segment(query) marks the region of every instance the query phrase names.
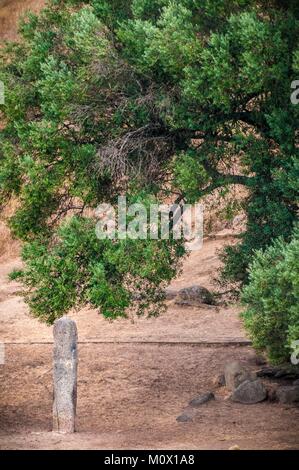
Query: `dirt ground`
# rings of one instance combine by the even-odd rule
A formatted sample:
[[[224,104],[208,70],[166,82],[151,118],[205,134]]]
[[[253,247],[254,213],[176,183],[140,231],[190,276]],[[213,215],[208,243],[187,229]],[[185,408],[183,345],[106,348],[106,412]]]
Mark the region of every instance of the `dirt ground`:
[[[16,38],[17,24],[18,19],[26,12],[29,11],[38,12],[45,3],[45,0],[0,0],[0,40],[13,40]]]
[[[238,358],[254,370],[254,354],[246,338],[239,315],[238,305],[216,308],[178,307],[170,300],[167,312],[156,319],[121,320],[109,322],[93,311],[86,309],[71,315],[77,321],[79,336],[79,368],[77,433],[71,436],[64,436],[51,432],[52,380],[52,329],[31,318],[19,293],[20,288],[17,283],[7,281],[7,274],[14,267],[21,265],[17,257],[2,263],[0,271],[0,340],[5,342],[6,362],[0,369],[0,449],[7,449],[208,449],[228,449],[234,444],[243,449],[299,449],[299,409],[268,402],[249,406],[230,403],[225,388],[215,390],[216,400],[202,406],[190,423],[177,423],[176,418],[196,395],[213,389],[213,378],[222,372],[226,362]],[[173,289],[198,284],[211,288],[213,275],[219,265],[217,251],[225,242],[234,243],[230,233],[224,232],[216,237],[205,241],[203,250],[193,253],[186,261],[183,273],[172,285]]]

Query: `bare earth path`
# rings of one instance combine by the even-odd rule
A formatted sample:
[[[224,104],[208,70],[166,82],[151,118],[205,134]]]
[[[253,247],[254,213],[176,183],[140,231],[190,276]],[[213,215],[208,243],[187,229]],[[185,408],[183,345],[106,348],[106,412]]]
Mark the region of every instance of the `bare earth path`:
[[[216,400],[202,406],[191,423],[177,423],[176,418],[196,394],[213,389],[212,379],[223,370],[224,364],[231,359],[240,359],[254,369],[253,352],[246,339],[238,313],[238,306],[223,307],[218,310],[175,306],[173,302],[169,302],[168,311],[157,319],[119,320],[113,323],[106,321],[95,312],[87,309],[72,314],[78,325],[79,337],[78,432],[72,436],[62,436],[51,432],[52,387],[51,383],[52,351],[52,329],[31,318],[20,296],[18,284],[7,281],[7,274],[21,263],[16,258],[2,263],[0,270],[0,340],[6,342],[6,363],[0,367],[0,449],[133,449],[140,448],[163,449],[227,449],[236,443],[242,449],[299,449],[299,409],[268,402],[249,406],[234,404],[227,400],[225,388],[216,389]],[[172,285],[173,289],[198,284],[211,288],[212,277],[219,264],[216,251],[226,242],[233,242],[233,238],[226,233],[205,241],[202,251],[192,254],[185,264],[184,272]]]

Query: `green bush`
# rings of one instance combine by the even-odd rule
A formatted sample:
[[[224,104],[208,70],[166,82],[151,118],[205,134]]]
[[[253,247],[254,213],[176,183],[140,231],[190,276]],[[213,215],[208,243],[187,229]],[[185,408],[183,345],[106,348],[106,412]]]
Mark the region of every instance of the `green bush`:
[[[20,280],[24,287],[23,294],[32,314],[41,320],[51,324],[58,318],[73,309],[77,309],[88,305],[98,310],[105,317],[111,319],[127,316],[127,309],[139,315],[157,316],[164,308],[165,288],[180,268],[180,260],[185,251],[180,240],[149,240],[145,239],[135,240],[128,238],[118,240],[97,238],[94,219],[81,216],[68,219],[61,224],[56,234],[56,238],[49,245],[37,239],[23,245],[22,256],[25,266],[23,270],[11,272],[10,278]]]
[[[248,306],[244,314],[245,324],[253,340],[254,346],[258,349],[266,351],[271,361],[275,363],[281,363],[289,360],[292,352],[291,343],[299,339],[299,227],[297,226],[290,244],[280,239],[276,240],[267,250],[258,252],[251,266],[249,274],[249,284],[244,288],[242,298]]]

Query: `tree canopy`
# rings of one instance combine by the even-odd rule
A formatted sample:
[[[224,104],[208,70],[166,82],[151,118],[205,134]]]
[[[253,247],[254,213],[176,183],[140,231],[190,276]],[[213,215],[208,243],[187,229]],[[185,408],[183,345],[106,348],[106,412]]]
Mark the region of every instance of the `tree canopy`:
[[[12,197],[18,201],[17,208],[9,222],[13,233],[25,243],[23,255],[26,265],[22,275],[32,312],[49,322],[75,306],[90,303],[111,318],[122,314],[138,298],[138,312],[148,309],[153,313],[159,311],[163,285],[175,276],[184,252],[183,244],[173,240],[100,241],[95,237],[93,220],[89,212],[102,202],[116,203],[117,195],[126,193],[131,201],[150,201],[173,197],[192,203],[220,188],[225,192],[232,185],[243,185],[248,193],[244,206],[247,216],[247,226],[238,244],[225,250],[223,276],[229,281],[248,282],[248,268],[256,249],[265,248],[276,238],[290,239],[298,209],[298,127],[299,107],[291,103],[291,82],[299,78],[299,6],[297,1],[207,0],[95,0],[91,1],[51,0],[39,15],[28,14],[20,25],[21,41],[1,49],[0,79],[5,83],[5,103],[0,109],[5,125],[0,132],[0,193],[3,206]]]

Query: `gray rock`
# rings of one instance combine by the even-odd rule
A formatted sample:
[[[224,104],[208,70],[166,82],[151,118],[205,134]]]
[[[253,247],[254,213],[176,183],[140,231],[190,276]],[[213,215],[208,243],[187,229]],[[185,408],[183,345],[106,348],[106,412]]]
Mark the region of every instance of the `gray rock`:
[[[194,409],[190,408],[186,408],[181,415],[176,418],[176,421],[182,423],[189,422],[193,421],[194,415],[195,417],[196,412]]]
[[[267,397],[270,402],[276,402],[277,400],[277,392],[278,384],[276,383],[271,383],[271,382],[266,384],[267,393]]]
[[[254,381],[247,380],[243,382],[236,388],[231,396],[232,401],[244,404],[253,404],[258,403],[264,401],[267,397],[267,392],[262,382],[258,379]]]
[[[277,367],[265,367],[258,371],[257,372],[257,376],[260,377],[266,377],[278,379],[293,380],[299,379],[299,375],[297,371],[296,371],[292,368],[286,366],[280,367],[275,366]]]
[[[296,372],[286,368],[287,369],[282,369],[276,372],[274,376],[274,378],[278,379],[291,380],[295,380],[298,378],[298,374]]]
[[[292,386],[282,386],[277,389],[276,394],[279,401],[280,402],[286,404],[290,404],[294,403],[299,402],[299,385],[294,385]]]
[[[295,386],[299,386],[299,379],[298,379],[294,381],[293,384]]]
[[[237,361],[233,361],[226,364],[224,372],[226,387],[231,391],[235,390],[241,383],[247,380],[252,380],[255,378],[254,374],[247,370],[241,363]]]
[[[192,417],[184,413],[183,414],[177,417],[176,420],[178,422],[185,423],[183,422],[188,422],[192,421]]]
[[[257,376],[260,377],[274,377],[276,373],[277,373],[279,369],[277,367],[273,367],[269,366],[271,367],[263,367],[261,370],[257,371]]]
[[[78,361],[77,338],[77,332],[76,323],[67,317],[63,317],[55,322],[54,327],[54,363],[53,368],[54,390],[53,417],[53,430],[57,432],[66,433],[71,433],[75,431],[76,402],[77,400],[77,367]]]
[[[190,305],[200,304],[204,304],[213,305],[214,303],[213,295],[209,292],[209,290],[201,286],[193,286],[186,288],[182,289],[178,292],[177,303],[185,303],[190,302]]]
[[[202,394],[197,397],[196,397],[189,402],[189,405],[196,408],[201,406],[202,404],[206,403],[211,400],[215,399],[215,397],[213,393],[212,392],[208,392],[203,394]]]

